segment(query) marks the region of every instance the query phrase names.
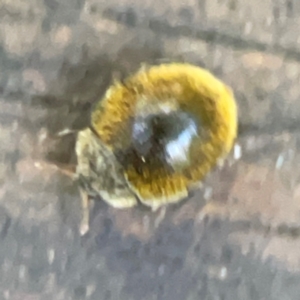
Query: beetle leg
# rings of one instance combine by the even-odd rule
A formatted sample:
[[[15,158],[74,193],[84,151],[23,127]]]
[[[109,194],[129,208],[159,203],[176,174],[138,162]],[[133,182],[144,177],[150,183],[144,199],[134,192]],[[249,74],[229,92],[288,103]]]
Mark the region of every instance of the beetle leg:
[[[82,216],[80,226],[80,233],[82,236],[86,234],[88,232],[89,228],[89,203],[90,201],[89,196],[84,190],[80,188],[81,201],[82,209]]]
[[[73,178],[74,178],[75,174],[75,166],[67,164],[53,163],[45,161],[36,160],[34,163],[35,167],[39,168],[40,169],[46,169],[48,168],[58,171],[68,177]]]

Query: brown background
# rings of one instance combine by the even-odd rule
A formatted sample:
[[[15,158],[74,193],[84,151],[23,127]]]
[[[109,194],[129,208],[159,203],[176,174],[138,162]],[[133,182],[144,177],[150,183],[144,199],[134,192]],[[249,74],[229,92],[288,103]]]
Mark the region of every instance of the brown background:
[[[296,0],[184,0],[120,0],[43,0],[1,0],[0,5],[0,286],[0,299],[25,300],[127,299],[212,300],[267,300],[300,299],[300,168],[299,148],[300,144],[300,45],[300,2]],[[215,170],[207,180],[204,189],[180,205],[168,208],[164,219],[160,212],[153,214],[142,208],[124,211],[115,210],[98,201],[93,208],[90,233],[82,238],[78,235],[79,213],[79,195],[73,183],[53,167],[40,165],[46,160],[58,163],[69,163],[73,161],[73,138],[56,139],[52,135],[65,128],[81,129],[88,123],[91,108],[114,78],[121,78],[138,69],[142,62],[157,63],[161,61],[187,61],[207,68],[231,86],[235,92],[239,107],[240,133],[238,141],[243,156],[237,161],[231,156],[223,168]]]

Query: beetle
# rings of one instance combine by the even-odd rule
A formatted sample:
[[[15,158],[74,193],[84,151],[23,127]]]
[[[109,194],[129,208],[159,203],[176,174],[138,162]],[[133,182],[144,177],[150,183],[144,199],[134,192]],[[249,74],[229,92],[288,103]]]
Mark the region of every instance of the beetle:
[[[218,162],[226,157],[231,150],[237,135],[237,106],[233,93],[230,88],[205,69],[185,63],[169,63],[143,68],[122,82],[117,82],[111,86],[92,112],[90,126],[80,131],[77,136],[76,147],[77,163],[75,179],[78,183],[82,201],[83,214],[80,231],[83,236],[89,229],[89,200],[98,196],[114,208],[129,208],[141,203],[155,210],[170,203],[176,203],[187,197],[190,190],[195,188]]]

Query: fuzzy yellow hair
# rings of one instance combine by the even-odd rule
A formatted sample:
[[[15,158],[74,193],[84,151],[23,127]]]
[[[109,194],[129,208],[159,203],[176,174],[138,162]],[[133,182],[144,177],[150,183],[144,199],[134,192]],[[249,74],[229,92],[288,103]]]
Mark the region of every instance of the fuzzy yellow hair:
[[[223,158],[230,152],[237,134],[237,109],[233,94],[227,86],[207,71],[201,68],[187,64],[173,64],[154,66],[142,70],[130,77],[123,83],[117,83],[110,88],[104,97],[98,104],[92,114],[92,126],[103,142],[114,152],[130,147],[131,140],[132,124],[138,102],[144,99],[150,103],[154,101],[168,101],[168,99],[175,99],[179,110],[193,114],[208,135],[207,139],[194,139],[189,150],[190,162],[188,166],[179,170],[170,170],[163,164],[152,163],[151,160],[139,166],[139,170],[133,165],[125,165],[124,174],[130,187],[144,204],[152,207],[159,206],[165,203],[176,202],[187,195],[189,187],[202,180],[205,176],[216,164],[219,159]]]

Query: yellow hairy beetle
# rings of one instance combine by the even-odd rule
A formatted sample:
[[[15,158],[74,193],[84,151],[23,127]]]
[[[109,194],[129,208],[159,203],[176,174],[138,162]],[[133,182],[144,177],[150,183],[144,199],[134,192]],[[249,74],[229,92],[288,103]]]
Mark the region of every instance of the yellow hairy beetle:
[[[81,226],[81,233],[84,234],[88,229],[88,202],[90,197],[100,196],[104,201],[116,208],[132,207],[140,202],[154,210],[166,204],[178,202],[187,196],[190,189],[201,181],[218,161],[226,157],[233,145],[237,132],[237,109],[233,94],[228,87],[206,70],[192,65],[172,63],[154,66],[141,70],[121,83],[117,83],[110,87],[92,113],[90,126],[78,133],[76,151],[78,161],[76,171],[76,175],[81,191],[84,214]]]

